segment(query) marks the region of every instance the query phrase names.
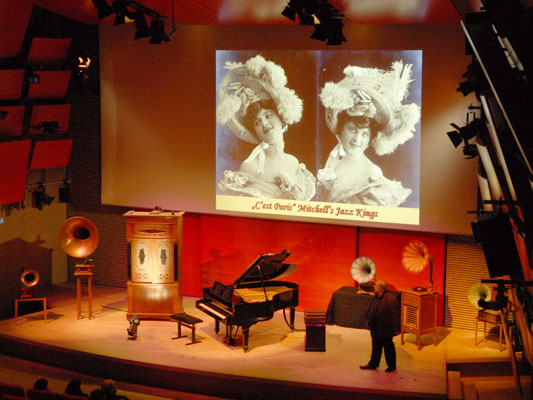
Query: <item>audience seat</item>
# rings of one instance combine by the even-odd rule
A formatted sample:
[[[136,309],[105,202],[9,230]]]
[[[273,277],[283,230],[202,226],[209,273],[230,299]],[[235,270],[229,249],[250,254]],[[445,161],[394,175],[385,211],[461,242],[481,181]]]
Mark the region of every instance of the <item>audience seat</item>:
[[[57,399],[60,400],[87,400],[87,397],[82,396],[72,395],[64,393],[60,394],[58,392],[57,397]]]
[[[4,383],[0,381],[0,396],[5,394],[23,397],[25,396],[25,390],[22,386]]]
[[[56,392],[48,390],[37,390],[31,388],[27,390],[27,397],[31,400],[57,400],[57,396]]]
[[[19,396],[8,394],[3,394],[0,396],[0,400],[29,400],[27,397],[23,396]]]

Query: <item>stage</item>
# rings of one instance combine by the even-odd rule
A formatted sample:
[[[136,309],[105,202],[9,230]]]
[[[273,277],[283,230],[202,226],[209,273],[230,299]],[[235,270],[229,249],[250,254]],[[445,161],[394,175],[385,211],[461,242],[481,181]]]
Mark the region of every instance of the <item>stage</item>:
[[[93,319],[88,319],[86,299],[82,305],[82,319],[77,320],[75,286],[61,285],[47,296],[48,309],[46,323],[42,311],[0,322],[0,353],[98,377],[151,387],[233,399],[249,398],[280,399],[301,398],[326,399],[361,398],[365,399],[404,398],[447,399],[447,364],[479,360],[504,362],[508,360],[506,351],[499,352],[497,338],[474,346],[474,332],[439,328],[436,347],[431,334],[422,336],[423,349],[417,350],[415,335],[406,335],[406,343],[401,345],[399,336],[394,339],[397,352],[397,372],[385,373],[384,359],[378,371],[362,371],[359,366],[367,363],[370,355],[370,336],[368,330],[326,325],[326,352],[305,352],[304,312],[296,312],[296,331],[292,332],[286,324],[282,312],[278,311],[272,320],[260,322],[250,327],[249,350],[246,354],[240,346],[232,347],[223,342],[225,326],[221,324],[221,333],[215,334],[213,319],[194,307],[196,298],[188,297],[183,298],[185,312],[203,320],[196,328],[196,338],[202,342],[190,345],[190,329],[182,328],[189,337],[173,340],[177,333],[177,323],[173,321],[155,320],[141,320],[137,340],[127,340],[126,289],[94,288],[93,307]]]

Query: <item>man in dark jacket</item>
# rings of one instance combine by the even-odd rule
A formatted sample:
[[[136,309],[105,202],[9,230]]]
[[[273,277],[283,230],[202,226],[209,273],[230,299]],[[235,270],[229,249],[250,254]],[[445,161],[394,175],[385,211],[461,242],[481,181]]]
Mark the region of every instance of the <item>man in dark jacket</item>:
[[[378,368],[381,358],[383,348],[385,352],[385,359],[388,367],[385,372],[393,372],[396,368],[396,354],[393,341],[393,337],[400,333],[400,306],[396,295],[389,291],[387,282],[383,280],[378,280],[375,285],[375,295],[370,304],[368,310],[368,325],[370,330],[372,341],[372,351],[371,358],[368,364],[359,367],[364,370],[374,370]]]

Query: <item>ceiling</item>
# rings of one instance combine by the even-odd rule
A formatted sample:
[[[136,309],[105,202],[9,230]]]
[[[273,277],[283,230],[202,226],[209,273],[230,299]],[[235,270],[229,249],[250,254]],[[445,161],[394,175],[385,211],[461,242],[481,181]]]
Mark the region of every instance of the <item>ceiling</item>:
[[[298,23],[282,16],[281,12],[287,4],[288,0],[137,0],[137,2],[171,19],[173,14],[176,22],[181,23],[199,25],[266,25],[295,24]],[[409,23],[452,23],[460,21],[460,15],[472,8],[471,3],[476,0],[328,0],[332,5],[344,14],[346,18],[356,23],[400,24]],[[102,20],[98,19],[92,0],[33,0],[33,4],[75,20],[88,24],[113,23],[114,17],[110,15]],[[113,0],[108,0],[109,5]]]

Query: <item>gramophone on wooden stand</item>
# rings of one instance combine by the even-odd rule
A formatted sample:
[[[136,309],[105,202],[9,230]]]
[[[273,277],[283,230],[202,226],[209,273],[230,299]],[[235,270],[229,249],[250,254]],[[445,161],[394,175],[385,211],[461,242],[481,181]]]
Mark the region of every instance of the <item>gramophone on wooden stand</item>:
[[[84,262],[75,265],[75,271],[74,275],[77,279],[77,319],[81,319],[81,300],[82,296],[81,281],[82,278],[87,278],[88,292],[88,318],[92,319],[92,279],[93,273],[92,271],[94,266],[88,258],[97,248],[99,241],[99,234],[95,225],[89,219],[82,217],[72,217],[63,223],[60,229],[58,237],[59,243],[61,247],[68,255],[78,258],[84,258]]]
[[[47,312],[46,297],[33,297],[33,288],[38,284],[40,277],[38,271],[34,269],[28,268],[22,271],[20,279],[23,287],[21,289],[21,294],[19,298],[15,300],[15,323],[19,322],[18,321],[18,310],[20,302],[27,302],[40,301],[43,303],[44,321],[47,322]]]
[[[421,287],[416,287],[402,291],[401,304],[401,344],[404,345],[404,332],[415,334],[417,337],[417,347],[419,351],[422,347],[421,336],[428,333],[433,333],[433,343],[436,347],[437,341],[437,316],[438,294],[433,288],[433,257],[429,254],[429,250],[423,242],[416,240],[411,240],[404,248],[402,255],[402,265],[408,272],[416,274],[421,272],[428,266],[430,267],[429,288]]]

